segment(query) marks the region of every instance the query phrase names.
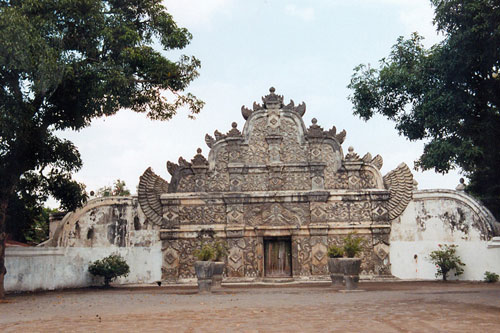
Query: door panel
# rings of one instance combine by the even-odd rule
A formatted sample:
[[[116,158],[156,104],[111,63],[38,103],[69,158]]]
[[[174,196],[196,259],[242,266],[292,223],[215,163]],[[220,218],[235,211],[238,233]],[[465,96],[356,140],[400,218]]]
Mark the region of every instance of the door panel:
[[[265,276],[270,277],[291,277],[291,243],[290,239],[264,239],[264,248],[265,252],[264,256],[265,266]]]

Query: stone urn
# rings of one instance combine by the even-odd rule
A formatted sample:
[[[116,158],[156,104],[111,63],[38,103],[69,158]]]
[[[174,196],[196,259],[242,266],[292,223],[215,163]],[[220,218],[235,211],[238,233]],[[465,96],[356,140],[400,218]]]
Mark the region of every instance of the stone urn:
[[[214,269],[213,268],[212,284],[212,288],[216,289],[220,289],[223,275],[223,271],[225,266],[225,262],[221,261],[217,261],[213,263]]]
[[[352,290],[356,289],[359,280],[359,276],[361,265],[361,258],[344,258],[341,259],[344,272],[344,277],[346,285],[346,290]]]
[[[214,272],[214,263],[210,261],[195,261],[194,265],[197,278],[198,290],[200,293],[211,292],[213,272]]]
[[[343,284],[344,276],[344,270],[342,264],[342,262],[343,258],[328,258],[328,267],[333,286],[337,285],[341,285]]]

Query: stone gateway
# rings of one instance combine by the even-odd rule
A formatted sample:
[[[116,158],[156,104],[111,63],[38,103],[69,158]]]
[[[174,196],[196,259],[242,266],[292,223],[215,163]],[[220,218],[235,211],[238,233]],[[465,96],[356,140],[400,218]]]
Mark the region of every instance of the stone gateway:
[[[241,128],[234,122],[227,133],[215,132],[204,137],[210,152],[204,156],[200,148],[189,162],[180,156],[177,163],[167,162],[167,169],[171,176],[168,182],[148,168],[140,178],[137,196],[94,198],[83,207],[64,216],[53,216],[50,227],[50,239],[38,248],[9,248],[6,253],[6,289],[15,291],[89,286],[97,283],[87,270],[88,263],[114,253],[125,256],[131,271],[128,277],[119,279],[118,283],[188,282],[195,278],[193,252],[206,242],[223,242],[228,250],[223,281],[259,281],[267,279],[295,280],[328,279],[327,250],[331,244],[339,245],[347,233],[354,232],[365,239],[362,256],[361,277],[368,278],[391,276],[408,279],[434,279],[435,267],[425,258],[441,243],[452,243],[459,246],[458,252],[466,264],[463,279],[481,280],[485,271],[500,272],[500,225],[482,204],[463,192],[463,184],[455,190],[417,190],[411,171],[404,163],[382,177],[380,171],[383,161],[381,156],[368,153],[361,157],[350,147],[344,153],[342,145],[347,133],[334,128],[324,130],[314,118],[307,128],[302,118],[306,110],[305,104],[285,103],[272,87],[260,104],[254,103],[252,109],[240,108],[246,124]]]
[[[341,147],[346,135],[346,130],[339,131],[334,127],[325,131],[314,118],[307,128],[302,119],[306,109],[304,102],[296,106],[293,101],[285,105],[282,97],[272,87],[269,94],[262,98],[262,104],[254,103],[252,111],[243,106],[241,110],[245,123],[241,132],[234,121],[226,135],[216,130],[213,137],[207,134],[204,139],[210,150],[206,159],[200,148],[190,162],[180,157],[177,163],[167,162],[167,168],[172,177],[168,183],[148,168],[140,178],[138,200],[148,222],[160,230],[162,249],[162,280],[177,281],[194,277],[193,252],[204,242],[222,240],[227,246],[226,278],[231,279],[258,279],[273,277],[301,279],[327,276],[327,247],[332,244],[338,244],[350,232],[354,232],[365,239],[362,270],[363,275],[390,275],[389,240],[391,221],[402,213],[412,198],[413,177],[405,163],[382,178],[380,171],[383,161],[381,156],[372,157],[369,152],[361,158],[350,146],[346,155]]]

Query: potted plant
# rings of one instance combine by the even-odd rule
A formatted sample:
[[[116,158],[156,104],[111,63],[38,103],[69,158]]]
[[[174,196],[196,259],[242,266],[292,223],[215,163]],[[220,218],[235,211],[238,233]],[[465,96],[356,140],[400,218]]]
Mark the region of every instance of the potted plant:
[[[214,268],[212,280],[212,287],[217,289],[221,288],[221,285],[225,263],[224,259],[227,255],[227,249],[224,243],[220,241],[216,241],[213,247],[214,249],[214,257],[215,261],[214,264]]]
[[[343,258],[344,252],[343,248],[335,245],[331,245],[328,249],[328,267],[333,285],[339,285],[343,284],[344,276],[343,267],[341,261],[342,256]]]
[[[346,284],[346,290],[352,290],[357,288],[357,284],[359,281],[359,275],[361,264],[361,258],[355,258],[363,249],[364,239],[353,236],[356,234],[354,232],[350,232],[343,240],[344,244],[343,248],[345,255],[348,257],[344,259],[343,258],[342,263],[344,271],[344,277]]]
[[[346,288],[348,290],[352,290],[357,288],[357,283],[359,280],[359,275],[361,262],[361,258],[355,258],[363,249],[364,238],[354,237],[355,233],[351,231],[343,240],[343,244],[341,247],[333,245],[328,248],[328,256],[329,254],[328,265],[331,279],[334,285],[342,284],[345,280]],[[348,258],[343,258],[344,254]]]
[[[202,247],[194,252],[194,256],[198,259],[194,264],[196,274],[197,278],[198,289],[200,293],[207,292],[211,292],[212,282],[212,278],[214,269],[213,260],[215,253],[213,247],[205,243]]]

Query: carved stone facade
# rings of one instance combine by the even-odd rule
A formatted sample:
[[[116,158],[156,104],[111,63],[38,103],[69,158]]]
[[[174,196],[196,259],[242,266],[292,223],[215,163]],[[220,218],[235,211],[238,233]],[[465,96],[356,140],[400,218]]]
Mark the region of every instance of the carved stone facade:
[[[369,153],[360,158],[350,146],[345,156],[341,147],[346,135],[345,129],[338,133],[335,127],[325,131],[314,118],[310,126],[306,127],[302,118],[305,112],[305,104],[283,103],[283,98],[272,87],[269,94],[262,98],[263,104],[254,103],[252,110],[242,106],[242,115],[246,121],[241,132],[235,122],[226,134],[216,131],[213,136],[207,134],[204,139],[210,150],[206,159],[200,148],[190,162],[180,157],[177,163],[167,162],[167,168],[171,176],[170,182],[163,180],[149,168],[141,177],[139,187],[139,203],[149,223],[160,230],[163,257],[162,278],[171,282],[194,277],[193,252],[204,242],[220,240],[226,243],[229,250],[225,274],[228,279],[259,279],[271,276],[267,265],[273,266],[273,253],[278,253],[275,260],[290,260],[289,276],[296,279],[302,278],[323,277],[327,275],[327,247],[339,243],[346,234],[353,231],[366,239],[363,257],[362,275],[390,275],[389,246],[390,222],[401,214],[412,197],[413,177],[407,166],[403,164],[383,178],[380,172],[383,158],[378,155],[373,158]],[[285,258],[280,251],[285,248]]]

